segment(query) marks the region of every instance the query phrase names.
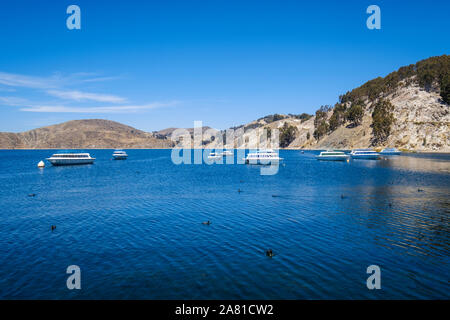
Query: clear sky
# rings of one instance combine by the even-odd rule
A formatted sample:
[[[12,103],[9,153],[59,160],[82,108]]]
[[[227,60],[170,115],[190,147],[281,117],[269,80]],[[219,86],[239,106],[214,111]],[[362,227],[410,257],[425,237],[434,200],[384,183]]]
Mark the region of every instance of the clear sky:
[[[399,0],[383,1],[299,1],[194,0],[124,1],[71,0],[33,1],[0,1],[0,131],[16,132],[75,119],[100,118],[118,121],[148,131],[172,127],[193,127],[193,120],[202,120],[204,124],[219,129],[241,124],[272,113],[313,113],[320,105],[336,103],[339,95],[371,79],[428,57],[450,53],[450,0],[406,1]],[[373,3],[381,8],[381,30],[368,30],[366,8]],[[67,30],[67,6],[75,4],[81,8],[81,30]]]

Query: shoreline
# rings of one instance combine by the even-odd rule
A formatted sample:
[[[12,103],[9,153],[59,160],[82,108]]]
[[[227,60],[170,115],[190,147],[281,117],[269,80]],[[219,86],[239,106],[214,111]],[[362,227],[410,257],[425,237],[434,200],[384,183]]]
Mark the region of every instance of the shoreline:
[[[20,151],[34,151],[57,150],[114,150],[118,149],[133,150],[167,150],[178,149],[176,148],[85,148],[82,147],[78,148],[32,148],[34,149],[26,148],[0,148],[0,151],[11,151],[15,150]],[[423,150],[401,150],[403,154],[450,154],[450,151],[445,151]],[[292,151],[321,151],[329,149],[329,148],[310,149],[294,148],[280,148],[277,150]],[[250,150],[254,150],[253,148],[249,149],[250,148],[234,148],[231,150],[238,150],[243,149]],[[214,150],[207,148],[191,148],[193,149],[210,150]],[[337,149],[330,148],[335,150],[353,150],[351,149],[341,149],[335,148]],[[359,147],[352,149],[360,149]],[[227,147],[222,149],[228,149]]]

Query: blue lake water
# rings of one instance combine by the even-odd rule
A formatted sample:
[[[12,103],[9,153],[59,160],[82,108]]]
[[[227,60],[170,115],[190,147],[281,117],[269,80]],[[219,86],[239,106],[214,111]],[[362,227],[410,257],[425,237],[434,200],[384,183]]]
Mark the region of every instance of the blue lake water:
[[[450,154],[411,154],[378,161],[320,162],[313,157],[318,152],[280,151],[284,161],[277,175],[262,176],[258,167],[245,165],[174,165],[170,158],[171,150],[128,150],[129,160],[111,161],[112,150],[89,150],[97,159],[94,165],[63,167],[36,168],[37,163],[54,152],[49,150],[23,151],[0,151],[0,298],[19,299],[356,299],[450,299]],[[368,290],[366,285],[368,265],[378,265],[381,269],[381,290]],[[70,264],[81,267],[81,290],[68,290],[66,269]],[[270,247],[276,255],[271,258],[266,256],[264,250]],[[208,226],[201,223],[208,220],[213,223]],[[58,226],[52,233],[51,225]]]

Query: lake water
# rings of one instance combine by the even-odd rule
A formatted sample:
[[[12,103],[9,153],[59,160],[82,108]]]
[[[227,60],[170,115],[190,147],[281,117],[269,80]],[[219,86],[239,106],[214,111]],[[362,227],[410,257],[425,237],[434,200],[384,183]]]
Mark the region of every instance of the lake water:
[[[0,298],[81,299],[369,299],[450,298],[450,154],[410,154],[379,161],[319,162],[313,156],[319,152],[280,151],[284,161],[277,175],[262,176],[258,167],[245,165],[176,165],[171,162],[171,150],[128,150],[129,160],[111,161],[112,150],[90,150],[97,159],[94,165],[36,168],[37,162],[53,154],[51,150],[23,151],[0,151]],[[368,265],[378,265],[381,269],[381,290],[368,290],[366,285]],[[70,264],[81,267],[81,290],[68,290],[66,269]],[[276,255],[271,258],[266,256],[264,250],[270,247]],[[209,226],[201,223],[208,220],[212,222]]]

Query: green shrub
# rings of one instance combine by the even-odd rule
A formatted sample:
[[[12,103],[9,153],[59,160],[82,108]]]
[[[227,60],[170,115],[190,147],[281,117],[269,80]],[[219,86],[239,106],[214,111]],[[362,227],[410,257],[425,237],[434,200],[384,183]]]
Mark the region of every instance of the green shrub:
[[[265,128],[267,131],[267,138],[270,139],[271,137],[272,131],[270,127],[265,127]]]
[[[323,136],[328,133],[329,129],[329,127],[328,123],[324,120],[322,120],[316,127],[315,132],[314,130],[313,136],[318,140]]]
[[[345,114],[346,116],[347,121],[350,121],[352,125],[357,126],[361,124],[364,114],[364,110],[362,106],[358,104],[352,104]]]
[[[335,130],[341,125],[345,123],[346,119],[345,112],[346,112],[346,108],[345,104],[336,104],[333,110],[333,113],[329,121],[329,129],[331,132]]]
[[[391,126],[394,122],[394,118],[392,113],[393,105],[389,101],[383,100],[379,100],[375,105],[372,115],[373,124],[372,122],[373,134],[373,140],[374,144],[382,143],[390,136]]]
[[[442,77],[442,79],[440,87],[440,94],[442,98],[445,103],[450,104],[450,72]]]
[[[299,115],[293,114],[289,114],[289,116],[290,116],[297,119],[301,120],[302,123],[308,120],[312,117],[313,117],[312,115],[305,113],[301,113],[303,114],[297,114]]]
[[[274,115],[270,115],[257,119],[260,120],[264,120],[267,124],[271,123],[275,121],[281,120],[287,118],[287,116],[278,114],[272,114]]]
[[[327,122],[327,115],[329,111],[332,107],[325,105],[318,108],[320,109],[316,111],[316,113],[314,121],[315,130],[313,134],[314,137],[318,140],[324,135],[328,133],[329,129],[329,126]]]
[[[280,147],[284,148],[288,146],[291,142],[295,140],[298,129],[295,126],[289,125],[286,121],[283,126],[280,130],[280,134],[279,138],[280,142]]]

